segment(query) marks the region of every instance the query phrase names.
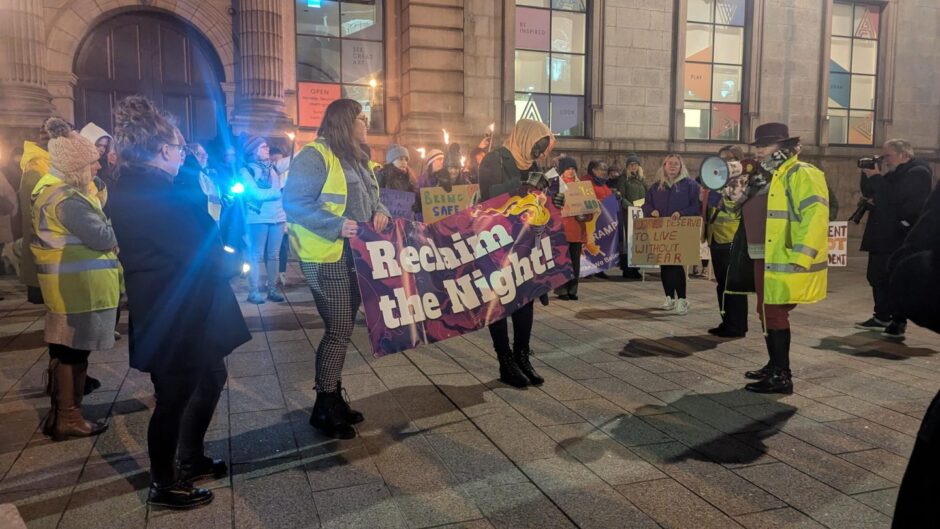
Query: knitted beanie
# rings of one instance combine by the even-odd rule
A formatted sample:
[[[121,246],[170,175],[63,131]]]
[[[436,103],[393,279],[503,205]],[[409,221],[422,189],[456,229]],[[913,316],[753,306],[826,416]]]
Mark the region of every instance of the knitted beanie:
[[[386,154],[386,163],[391,163],[395,160],[402,157],[409,158],[409,153],[406,147],[396,144],[390,145]]]
[[[561,158],[558,162],[558,173],[564,173],[568,169],[573,169],[577,172],[578,165],[577,161],[574,157],[565,157]]]
[[[44,126],[50,137],[48,148],[52,167],[68,176],[79,176],[93,163],[99,161],[99,154],[93,142],[83,137],[72,129],[70,125],[62,119],[53,117],[45,122]]]
[[[444,154],[441,150],[433,149],[427,153],[427,158],[425,164],[426,167],[430,167],[433,161],[439,158],[443,158]]]
[[[257,136],[252,136],[245,142],[244,149],[244,154],[246,158],[252,158],[254,155],[256,150],[263,144],[267,143],[264,137]]]

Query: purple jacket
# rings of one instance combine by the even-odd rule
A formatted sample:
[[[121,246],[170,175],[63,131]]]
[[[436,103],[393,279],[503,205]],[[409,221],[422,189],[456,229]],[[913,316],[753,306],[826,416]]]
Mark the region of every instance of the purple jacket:
[[[699,199],[700,191],[699,185],[689,177],[680,180],[671,187],[665,186],[660,190],[658,182],[651,185],[647,193],[643,208],[644,216],[649,216],[653,210],[658,211],[661,217],[667,217],[678,211],[681,216],[697,216],[701,214],[701,204]]]

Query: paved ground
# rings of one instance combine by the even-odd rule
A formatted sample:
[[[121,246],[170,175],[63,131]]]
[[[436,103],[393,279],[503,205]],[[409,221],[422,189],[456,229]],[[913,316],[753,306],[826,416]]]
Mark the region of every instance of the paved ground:
[[[368,417],[355,441],[337,442],[317,436],[305,422],[313,402],[313,347],[323,330],[308,292],[302,285],[288,289],[289,303],[242,307],[255,339],[229,358],[230,379],[210,433],[212,452],[233,462],[233,477],[212,483],[217,498],[211,506],[185,514],[150,510],[143,504],[148,479],[145,434],[152,404],[149,378],[127,368],[126,339],[113,350],[93,353],[91,371],[104,385],[87,400],[90,416],[110,417],[111,428],[99,438],[52,444],[36,431],[48,405],[40,387],[46,360],[42,339],[42,310],[26,304],[11,280],[0,280],[0,384],[0,503],[15,503],[30,527],[165,528],[447,527],[748,528],[888,528],[897,489],[924,409],[940,385],[940,338],[917,328],[901,346],[852,329],[851,322],[867,317],[870,303],[861,259],[852,259],[852,267],[832,272],[829,301],[795,311],[793,354],[796,394],[781,398],[743,393],[741,372],[765,362],[763,339],[757,331],[744,340],[721,342],[704,331],[716,321],[712,282],[690,281],[693,310],[686,318],[660,313],[661,291],[657,280],[645,283],[588,281],[579,302],[557,302],[537,310],[533,361],[548,380],[542,389],[514,390],[496,382],[497,364],[485,332],[377,360],[371,358],[364,330],[358,327],[343,379],[356,406]]]

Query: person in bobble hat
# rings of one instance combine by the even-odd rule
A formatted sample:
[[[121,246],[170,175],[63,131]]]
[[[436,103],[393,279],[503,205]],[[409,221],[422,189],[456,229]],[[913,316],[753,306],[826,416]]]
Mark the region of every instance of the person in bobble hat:
[[[34,234],[30,241],[30,248],[35,260],[46,311],[44,332],[50,355],[47,390],[51,398],[51,409],[43,425],[43,432],[57,441],[100,434],[107,428],[106,424],[89,421],[83,418],[81,408],[90,351],[108,349],[114,346],[114,323],[120,295],[116,237],[96,195],[92,177],[99,167],[99,153],[94,144],[71,129],[68,123],[58,118],[51,118],[44,124],[50,138],[48,149],[52,166],[32,190],[32,223]]]

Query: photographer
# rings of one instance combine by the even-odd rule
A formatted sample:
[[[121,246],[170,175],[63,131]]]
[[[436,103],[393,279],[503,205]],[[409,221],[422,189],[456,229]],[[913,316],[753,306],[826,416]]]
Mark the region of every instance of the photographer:
[[[932,172],[928,164],[915,159],[912,145],[907,140],[893,139],[883,144],[883,156],[875,159],[875,168],[867,167],[860,161],[861,171],[860,186],[864,202],[870,214],[863,236],[861,250],[869,253],[867,278],[873,290],[874,304],[874,315],[869,320],[856,324],[856,328],[872,331],[880,331],[886,338],[903,339],[906,328],[906,318],[897,310],[897,300],[893,299],[888,289],[889,274],[888,263],[892,253],[898,249],[910,229],[916,222],[931,190]]]

